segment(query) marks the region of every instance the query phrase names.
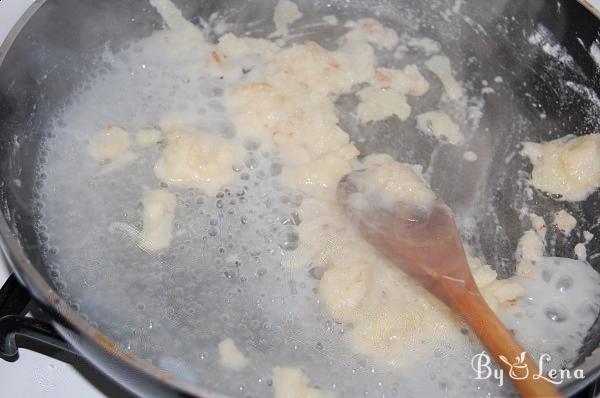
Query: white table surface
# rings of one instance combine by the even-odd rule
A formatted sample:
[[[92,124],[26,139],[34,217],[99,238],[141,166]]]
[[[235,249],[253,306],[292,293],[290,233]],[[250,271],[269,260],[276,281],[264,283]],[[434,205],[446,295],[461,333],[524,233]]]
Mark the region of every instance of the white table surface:
[[[68,365],[36,353],[21,349],[21,357],[16,363],[7,363],[0,360],[0,384],[3,397],[51,398],[59,397],[64,398],[100,398],[105,396],[93,387],[72,368]],[[0,0],[0,44],[20,16],[33,1],[29,0]],[[4,282],[10,273],[5,265],[0,263],[0,284]],[[590,3],[600,9],[600,0],[590,0]]]

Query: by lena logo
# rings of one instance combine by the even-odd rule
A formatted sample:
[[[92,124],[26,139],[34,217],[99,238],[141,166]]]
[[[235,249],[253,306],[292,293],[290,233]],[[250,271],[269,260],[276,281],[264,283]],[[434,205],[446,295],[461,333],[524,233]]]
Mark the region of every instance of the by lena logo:
[[[513,379],[517,380],[522,379],[527,379],[529,376],[529,370],[527,365],[525,362],[526,356],[526,352],[522,352],[518,357],[515,357],[515,362],[511,363],[505,356],[501,355],[499,357],[500,360],[509,366],[509,376]]]
[[[538,369],[534,374],[530,374],[531,371],[526,362],[526,352],[522,352],[520,355],[511,360],[504,356],[500,355],[498,359],[509,367],[508,376],[514,380],[520,380],[530,377],[534,379],[542,379],[556,385],[561,385],[565,380],[574,379],[584,379],[585,375],[582,369],[557,369],[551,368],[546,371],[543,366],[550,362],[551,358],[549,354],[545,353],[540,356],[538,364]],[[505,376],[504,369],[493,367],[491,358],[484,350],[481,353],[474,355],[471,361],[472,368],[475,373],[475,379],[481,380],[488,379],[495,379],[499,386],[503,386]]]

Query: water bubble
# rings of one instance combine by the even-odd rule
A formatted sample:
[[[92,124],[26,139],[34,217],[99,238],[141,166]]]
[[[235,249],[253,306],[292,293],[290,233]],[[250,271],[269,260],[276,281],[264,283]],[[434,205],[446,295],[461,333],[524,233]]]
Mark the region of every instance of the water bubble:
[[[561,323],[566,321],[568,317],[568,312],[562,304],[558,303],[554,303],[546,306],[544,310],[544,313],[547,318],[555,322]]]
[[[309,274],[312,278],[317,280],[321,280],[326,270],[325,267],[321,266],[317,266],[310,268],[309,273]]]
[[[260,170],[256,175],[259,180],[266,180],[268,177],[266,173],[264,171]]]
[[[244,143],[245,150],[246,149],[249,151],[254,151],[258,149],[259,147],[259,143],[255,141],[249,140]]]
[[[47,242],[49,238],[48,234],[44,232],[40,232],[38,235],[40,242]]]
[[[439,389],[443,391],[448,391],[452,388],[452,384],[448,381],[440,381],[438,384]]]
[[[211,101],[208,103],[208,107],[213,111],[218,112],[224,112],[225,108],[221,102],[219,101]]]
[[[552,275],[553,276],[551,272],[547,270],[543,270],[541,276],[543,281],[548,282],[552,279]]]
[[[569,276],[561,276],[557,282],[556,283],[556,288],[562,293],[572,287],[573,283],[573,278]]]
[[[279,176],[281,173],[282,169],[282,165],[278,163],[272,163],[269,170],[271,176]]]
[[[295,212],[294,212],[292,213],[291,214],[291,219],[294,225],[299,225],[301,224],[301,220],[299,214]]]
[[[298,234],[294,231],[295,232],[288,232],[285,237],[284,240],[280,245],[280,246],[283,250],[292,251],[297,249],[299,244],[299,238]]]
[[[259,161],[254,157],[247,157],[244,162],[247,168],[251,170],[257,169],[259,165]]]

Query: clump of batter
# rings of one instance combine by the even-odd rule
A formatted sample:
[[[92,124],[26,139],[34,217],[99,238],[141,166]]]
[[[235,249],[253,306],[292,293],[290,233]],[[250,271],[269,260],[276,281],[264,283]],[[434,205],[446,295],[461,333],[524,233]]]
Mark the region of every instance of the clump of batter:
[[[591,134],[578,137],[567,137],[543,143],[525,142],[522,153],[529,158],[533,165],[532,180],[533,186],[540,190],[555,196],[560,200],[573,201],[579,201],[584,200],[600,186],[600,134]]]

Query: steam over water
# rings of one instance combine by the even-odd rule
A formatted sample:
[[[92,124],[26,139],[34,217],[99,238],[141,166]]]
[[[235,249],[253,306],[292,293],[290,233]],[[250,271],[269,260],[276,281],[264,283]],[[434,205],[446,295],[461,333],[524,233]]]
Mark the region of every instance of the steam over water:
[[[198,40],[196,52],[183,47],[170,30],[162,30],[115,53],[108,51],[103,55],[103,66],[75,96],[70,107],[59,113],[42,149],[45,160],[38,171],[43,216],[37,228],[46,248],[45,255],[55,286],[75,310],[127,350],[186,381],[235,397],[257,397],[272,396],[272,366],[297,366],[304,370],[313,384],[340,397],[479,396],[500,394],[494,380],[473,380],[471,357],[483,350],[468,330],[457,330],[459,343],[450,347],[417,342],[416,351],[434,352],[400,369],[386,369],[370,359],[353,355],[345,342],[345,326],[335,322],[323,311],[318,294],[319,270],[281,268],[282,256],[298,247],[297,211],[303,196],[282,186],[278,154],[248,142],[240,142],[225,109],[224,93],[252,76],[240,75],[238,80],[223,80],[206,75],[196,66],[208,43]],[[164,141],[147,148],[133,144],[137,160],[111,173],[101,173],[101,167],[90,159],[88,149],[91,135],[109,125],[119,126],[133,134],[140,129],[158,126],[160,118],[171,111],[189,115],[199,130],[236,142],[245,149],[234,167],[236,180],[214,197],[195,189],[177,189],[166,186],[154,176],[153,168],[164,147]],[[541,274],[528,287],[537,295],[525,298],[503,316],[528,348],[536,353],[548,352],[555,358],[550,365],[559,367],[569,363],[600,308],[597,275],[584,263],[560,259],[544,259],[537,271]],[[168,250],[150,253],[140,249],[135,232],[142,230],[142,196],[145,189],[167,188],[177,195],[173,242]],[[230,336],[250,360],[250,367],[231,375],[218,366],[217,344]],[[508,385],[501,394],[512,391]],[[570,299],[561,299],[564,291]]]

